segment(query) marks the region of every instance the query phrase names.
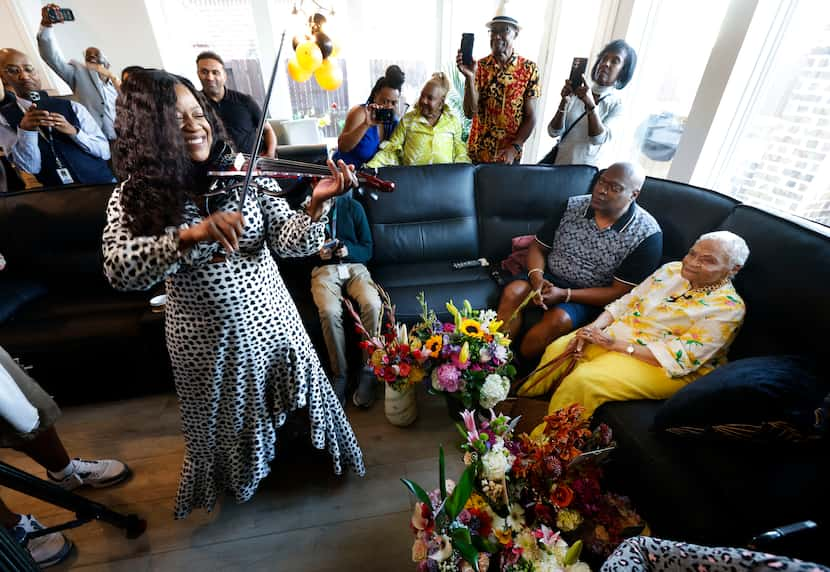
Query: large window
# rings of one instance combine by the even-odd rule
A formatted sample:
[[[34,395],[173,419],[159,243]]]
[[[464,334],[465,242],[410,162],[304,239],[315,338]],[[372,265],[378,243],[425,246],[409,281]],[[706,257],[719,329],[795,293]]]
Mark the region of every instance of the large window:
[[[757,12],[729,86],[734,91],[742,94],[723,116],[726,134],[706,143],[719,148],[714,161],[701,164],[695,174],[696,182],[707,185],[749,204],[790,213],[830,226],[830,3],[803,1],[778,2],[774,8]]]

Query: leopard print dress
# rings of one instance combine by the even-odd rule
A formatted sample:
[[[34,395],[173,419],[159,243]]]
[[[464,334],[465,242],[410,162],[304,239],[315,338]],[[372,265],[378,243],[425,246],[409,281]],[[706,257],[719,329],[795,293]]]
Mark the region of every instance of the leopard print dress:
[[[659,571],[696,572],[830,572],[830,568],[821,565],[744,549],[724,547],[711,547],[640,536],[628,539],[618,546],[601,568],[601,572],[655,572]]]
[[[211,510],[220,494],[230,492],[239,503],[249,500],[270,470],[269,463],[276,457],[277,433],[290,412],[304,407],[310,419],[312,446],[328,450],[333,460],[334,472],[340,474],[345,464],[362,476],[365,472],[361,449],[318,359],[295,306],[283,282],[271,251],[281,256],[305,256],[318,251],[323,242],[326,217],[314,223],[305,212],[292,210],[284,199],[249,193],[244,207],[245,230],[240,240],[240,249],[224,262],[210,262],[224,252],[217,243],[200,243],[185,252],[179,252],[178,228],[170,228],[161,236],[133,236],[128,229],[121,203],[121,188],[116,188],[109,201],[103,238],[104,270],[113,287],[123,290],[145,290],[165,279],[168,298],[165,313],[166,340],[173,368],[185,442],[185,454],[174,511],[175,518],[185,518],[195,507]],[[182,228],[197,224],[202,218],[195,203],[186,204]],[[259,184],[274,187],[275,181],[258,180]]]

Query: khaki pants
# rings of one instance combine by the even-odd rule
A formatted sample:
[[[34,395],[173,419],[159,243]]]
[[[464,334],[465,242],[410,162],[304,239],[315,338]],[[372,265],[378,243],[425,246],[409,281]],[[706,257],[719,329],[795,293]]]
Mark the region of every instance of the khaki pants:
[[[377,328],[381,302],[368,270],[363,264],[347,263],[342,265],[334,264],[316,267],[312,270],[311,279],[312,295],[318,310],[333,376],[345,376],[347,372],[345,335],[343,321],[344,308],[341,298],[344,292],[358,304],[360,317],[368,332],[375,332]],[[348,278],[339,278],[338,266],[345,267],[348,272]],[[351,317],[347,315],[346,320],[351,321]]]
[[[42,431],[51,428],[60,415],[60,410],[52,398],[24,371],[18,365],[4,349],[0,346],[0,367],[6,370],[17,384],[19,388],[28,401],[38,410],[39,418],[39,425],[33,432],[26,434],[19,434],[5,419],[0,419],[0,447],[7,448],[19,447]]]

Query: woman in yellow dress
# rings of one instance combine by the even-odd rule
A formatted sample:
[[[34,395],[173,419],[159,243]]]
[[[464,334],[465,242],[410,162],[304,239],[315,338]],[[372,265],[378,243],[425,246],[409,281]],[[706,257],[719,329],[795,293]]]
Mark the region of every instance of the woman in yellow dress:
[[[391,165],[424,165],[444,163],[470,163],[466,145],[461,138],[462,124],[445,103],[446,96],[450,89],[449,80],[444,73],[439,72],[432,75],[422,89],[416,108],[405,114],[388,141],[382,143],[380,149],[365,166],[372,167],[379,167]]]
[[[574,403],[582,404],[588,417],[604,402],[643,399],[666,399],[687,384],[726,362],[726,353],[744,318],[745,306],[730,280],[745,263],[750,251],[742,238],[728,231],[719,231],[702,235],[680,262],[668,262],[624,296],[608,305],[594,322],[550,344],[536,370],[518,391],[520,396],[541,396],[548,392],[570,361],[554,369],[542,367],[568,350],[575,351],[576,366],[563,380],[552,396],[548,409],[550,413]]]

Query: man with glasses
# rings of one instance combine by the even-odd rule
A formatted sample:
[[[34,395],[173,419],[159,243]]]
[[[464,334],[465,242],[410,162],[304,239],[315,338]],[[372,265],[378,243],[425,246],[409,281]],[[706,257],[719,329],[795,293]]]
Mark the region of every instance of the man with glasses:
[[[516,54],[513,45],[520,28],[515,19],[504,15],[497,15],[487,24],[490,34],[491,54],[471,65],[464,65],[460,49],[457,56],[457,67],[466,79],[463,106],[465,117],[473,119],[468,141],[468,153],[474,163],[503,163],[510,164],[520,162],[524,143],[530,137],[535,125],[536,103],[541,94],[537,67],[535,63]]]
[[[59,186],[72,183],[89,184],[113,182],[114,178],[106,162],[110,157],[109,143],[100,128],[83,105],[73,101],[50,97],[42,90],[39,75],[25,54],[13,49],[0,49],[0,76],[6,87],[11,87],[17,95],[0,108],[0,146],[18,169],[31,174],[44,186]]]
[[[575,196],[562,203],[536,234],[528,252],[527,273],[507,285],[502,293],[498,311],[499,319],[507,321],[531,292],[536,291],[534,304],[545,310],[542,319],[528,330],[520,345],[520,354],[526,358],[538,357],[553,340],[594,320],[607,304],[625,294],[647,277],[658,267],[662,254],[662,234],[659,224],[650,214],[635,202],[646,176],[639,165],[628,163],[616,163],[598,174],[590,195]],[[519,314],[508,326],[514,340],[522,325]]]
[[[84,53],[84,62],[73,60],[67,62],[63,56],[57,42],[52,22],[49,17],[49,9],[53,10],[52,14],[60,14],[60,8],[55,4],[50,4],[42,8],[41,26],[37,38],[40,55],[47,64],[62,80],[68,84],[75,97],[89,112],[108,140],[113,141],[116,137],[114,126],[116,101],[118,93],[119,79],[110,69],[110,64],[99,48],[89,46]]]

